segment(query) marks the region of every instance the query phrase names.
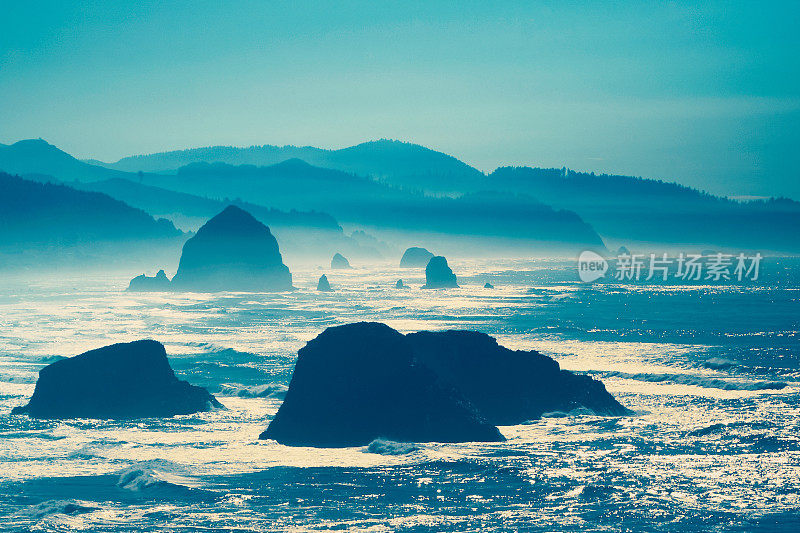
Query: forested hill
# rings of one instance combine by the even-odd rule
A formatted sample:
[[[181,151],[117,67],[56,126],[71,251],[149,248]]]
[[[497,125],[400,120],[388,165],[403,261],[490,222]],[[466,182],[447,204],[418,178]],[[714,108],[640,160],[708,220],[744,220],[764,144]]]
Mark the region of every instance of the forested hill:
[[[76,188],[101,192],[154,215],[166,217],[178,214],[190,217],[210,218],[229,205],[235,205],[249,212],[266,225],[326,230],[339,232],[343,230],[334,217],[326,213],[315,211],[281,210],[260,205],[237,198],[213,199],[142,184],[124,179],[113,179],[95,182],[74,184]]]
[[[314,166],[348,172],[383,180],[389,180],[394,185],[406,188],[458,191],[464,187],[477,184],[486,178],[481,172],[452,156],[417,144],[382,139],[336,150],[331,150],[309,147],[261,145],[242,148],[226,146],[217,146],[165,152],[155,154],[126,157],[114,163],[102,163],[106,168],[130,172],[174,173],[181,167],[195,163],[221,163],[236,165],[270,166],[291,159],[300,159]]]
[[[738,201],[713,195],[675,183],[636,177],[575,172],[564,169],[547,169],[523,167],[501,167],[488,176],[495,189],[527,193],[550,205],[577,212],[598,231],[604,239],[642,241],[658,243],[712,245],[769,251],[800,252],[800,203],[786,199],[769,199],[758,201]]]
[[[33,182],[0,171],[0,189],[3,193],[0,197],[0,246],[23,245],[32,249],[38,245],[51,246],[69,246],[102,242],[136,241],[173,238],[182,235],[171,222],[163,219],[157,220],[143,211],[129,206],[102,193],[82,191],[60,184]]]

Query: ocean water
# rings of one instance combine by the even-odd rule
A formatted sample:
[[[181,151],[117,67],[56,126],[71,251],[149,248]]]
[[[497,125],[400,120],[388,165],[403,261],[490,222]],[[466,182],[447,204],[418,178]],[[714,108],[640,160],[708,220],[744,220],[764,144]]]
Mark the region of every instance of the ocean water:
[[[578,283],[573,264],[539,261],[451,261],[463,288],[443,291],[421,290],[423,273],[378,265],[328,273],[336,293],[318,294],[314,289],[322,269],[292,269],[298,291],[285,294],[131,294],[124,291],[131,276],[84,273],[80,276],[11,278],[0,280],[0,525],[7,531],[296,531],[319,530],[416,531],[799,531],[800,523],[800,263],[782,259],[759,283],[702,285]],[[280,392],[288,385],[297,350],[326,327],[361,320],[380,320],[400,330],[467,328],[490,333],[507,347],[539,350],[557,359],[563,368],[593,374],[635,415],[615,418],[598,417],[589,412],[557,413],[525,424],[500,428],[508,442],[487,444],[412,444],[376,442],[368,447],[337,449],[292,448],[256,440],[280,405]],[[41,421],[8,414],[31,395],[39,369],[56,359],[108,344],[150,337],[164,343],[176,374],[213,392],[228,409],[188,416],[120,422],[89,420]],[[411,289],[396,290],[393,283],[401,276]]]

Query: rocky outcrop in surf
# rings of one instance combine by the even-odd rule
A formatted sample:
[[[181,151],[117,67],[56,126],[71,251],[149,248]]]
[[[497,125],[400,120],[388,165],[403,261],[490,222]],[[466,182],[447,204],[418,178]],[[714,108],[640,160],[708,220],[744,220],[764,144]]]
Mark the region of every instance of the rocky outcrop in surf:
[[[336,253],[332,258],[331,263],[331,269],[350,269],[352,268],[348,260],[340,253]]]
[[[436,256],[431,258],[426,267],[426,283],[423,288],[435,289],[438,288],[458,288],[457,279],[455,275],[449,266],[445,257],[441,256]]]
[[[260,439],[273,439],[286,445],[328,447],[365,445],[378,438],[404,442],[426,442],[497,441],[503,438],[494,426],[519,424],[551,412],[589,411],[599,415],[624,415],[630,412],[612,397],[600,381],[560,369],[556,361],[535,351],[514,351],[500,346],[493,337],[473,331],[422,332],[403,335],[381,323],[357,323],[327,329],[299,351],[296,366],[284,403]]]
[[[408,287],[404,284],[402,279],[398,279],[395,286],[396,289],[403,289]]]
[[[163,345],[153,339],[111,345],[52,363],[41,370],[29,404],[14,409],[11,414],[27,414],[32,417],[58,419],[75,418],[122,419],[164,417],[207,411],[223,406],[203,388],[178,380],[170,366]]]
[[[292,290],[292,275],[284,264],[275,238],[267,227],[241,208],[231,205],[203,225],[196,234],[184,244],[178,271],[172,281],[172,288],[176,290],[206,292],[229,291],[246,291],[251,292]]]
[[[328,328],[299,351],[297,361],[286,398],[270,425],[261,435],[260,439],[273,439],[285,445],[326,447],[366,446],[377,438],[403,442],[431,442],[499,441],[504,440],[497,428],[481,419],[457,391],[441,384],[433,372],[415,362],[411,345],[405,336],[381,323],[358,323]]]
[[[134,292],[154,292],[167,291],[171,290],[171,284],[169,279],[166,275],[164,270],[159,270],[155,277],[149,277],[144,274],[142,274],[132,279],[127,290]]]
[[[413,348],[415,360],[430,369],[444,382],[458,390],[490,424],[511,425],[539,418],[547,412],[568,412],[582,408],[599,415],[618,416],[629,414],[628,410],[609,394],[602,383],[587,376],[560,369],[557,361],[536,351],[511,350],[499,345],[496,339],[483,333],[472,331],[446,331],[442,332],[419,332],[406,335]]]
[[[434,254],[422,247],[409,247],[404,253],[400,261],[400,268],[421,268],[426,267],[430,259],[434,257]]]
[[[326,292],[332,292],[333,290],[325,274],[324,274],[318,279],[317,291]]]

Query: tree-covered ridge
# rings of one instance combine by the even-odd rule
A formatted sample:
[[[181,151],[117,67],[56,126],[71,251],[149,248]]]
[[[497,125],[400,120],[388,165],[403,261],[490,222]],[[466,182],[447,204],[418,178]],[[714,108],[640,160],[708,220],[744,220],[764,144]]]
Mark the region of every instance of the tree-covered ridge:
[[[61,180],[93,181],[116,178],[124,178],[126,173],[83,162],[41,139],[21,140],[11,145],[0,145],[0,171],[20,175],[35,173],[51,175]]]
[[[578,193],[582,196],[590,195],[608,200],[624,201],[631,197],[654,197],[679,199],[683,201],[701,202],[720,201],[725,202],[729,200],[674,182],[622,175],[579,172],[564,168],[560,169],[531,167],[500,167],[489,175],[489,180],[499,188],[522,191],[547,197],[553,194],[563,194]]]
[[[128,157],[104,166],[109,168],[131,172],[151,172],[164,173],[175,172],[178,168],[195,163],[225,163],[231,165],[269,166],[291,159],[299,159],[315,166],[344,171],[381,179],[390,179],[399,186],[421,188],[429,183],[434,176],[441,186],[445,180],[455,189],[459,183],[465,180],[472,182],[479,180],[484,176],[481,172],[452,156],[412,143],[386,139],[380,139],[345,148],[333,150],[310,147],[262,145],[241,148],[229,146],[215,146]]]
[[[293,208],[328,212],[341,222],[354,223],[390,229],[421,231],[450,234],[491,236],[571,243],[577,242],[603,246],[597,234],[574,212],[552,209],[528,195],[479,192],[453,197],[436,197],[380,182],[353,173],[317,167],[296,159],[269,166],[242,165],[234,166],[222,163],[196,163],[183,167],[173,176],[150,176],[166,188],[216,198],[227,196],[246,198],[253,202],[272,205],[282,209]]]
[[[263,223],[269,226],[281,226],[320,229],[342,232],[342,228],[333,216],[319,211],[299,211],[294,209],[282,210],[245,201],[240,198],[223,197],[219,199],[178,192],[159,187],[150,186],[124,179],[113,179],[85,184],[74,184],[81,189],[102,192],[152,214],[164,216],[178,214],[190,217],[210,218],[229,205],[235,205],[251,213]]]
[[[182,234],[166,219],[157,220],[143,211],[129,206],[102,193],[82,191],[60,184],[29,181],[0,171],[0,189],[3,193],[0,197],[0,244],[7,245],[13,244],[66,246],[107,241],[143,240],[176,237]]]
[[[502,167],[488,177],[498,190],[523,191],[550,205],[576,211],[606,239],[621,241],[641,241],[679,245],[692,244],[767,251],[800,252],[800,203],[783,198],[744,201],[711,195],[703,191],[670,182],[626,176],[574,172],[563,169],[546,169],[523,167]]]

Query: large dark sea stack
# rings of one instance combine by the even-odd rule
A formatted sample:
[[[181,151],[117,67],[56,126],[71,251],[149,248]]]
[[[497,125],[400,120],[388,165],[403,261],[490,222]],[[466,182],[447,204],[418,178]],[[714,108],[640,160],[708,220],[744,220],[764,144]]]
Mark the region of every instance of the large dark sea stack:
[[[600,381],[561,369],[556,361],[535,351],[516,351],[500,346],[492,336],[472,331],[446,331],[442,332],[421,332],[405,335],[413,347],[415,360],[433,371],[440,379],[458,390],[486,420],[495,425],[512,425],[535,419],[548,412],[568,412],[578,408],[585,408],[599,415],[615,416],[629,414],[628,410],[611,396]]]
[[[424,288],[434,289],[437,288],[458,288],[456,276],[450,268],[445,257],[441,256],[436,256],[431,258],[426,267],[426,283]]]
[[[27,414],[33,417],[58,419],[73,418],[122,419],[163,417],[207,411],[222,405],[204,389],[177,379],[170,366],[163,345],[153,340],[142,340],[137,342],[114,344],[53,363],[41,369],[32,398],[26,406],[15,408],[11,414]]]
[[[348,260],[340,253],[336,253],[333,257],[331,261],[331,269],[350,269],[352,268]]]
[[[197,233],[185,243],[177,272],[172,281],[173,290],[206,292],[227,291],[280,291],[292,289],[292,279],[290,271],[284,264],[275,238],[267,227],[247,212],[235,206],[229,206],[199,229]]]
[[[457,391],[440,383],[434,373],[414,360],[411,344],[405,336],[383,324],[375,323],[357,323],[327,329],[300,350],[290,385],[284,401],[268,428],[261,434],[260,439],[273,439],[283,444],[295,446],[340,447],[366,445],[378,437],[398,441],[432,442],[504,441],[497,428],[481,419]]]
[[[171,290],[171,286],[170,281],[163,270],[159,270],[155,277],[149,277],[144,274],[138,276],[132,279],[127,290],[135,292],[150,292],[167,291]]]
[[[430,259],[434,257],[434,254],[424,248],[418,247],[409,247],[404,253],[400,261],[400,268],[419,268],[426,267]]]
[[[598,415],[621,416],[631,413],[607,392],[603,384],[587,376],[561,370],[556,361],[535,351],[514,351],[500,346],[494,338],[482,333],[466,331],[424,332],[403,335],[381,323],[358,323],[327,329],[300,350],[292,379],[284,402],[261,439],[273,439],[283,444],[299,446],[334,447],[365,445],[378,437],[398,441],[427,442],[499,441],[502,437],[494,425],[513,425],[536,419],[549,412],[568,412],[583,408]]]

